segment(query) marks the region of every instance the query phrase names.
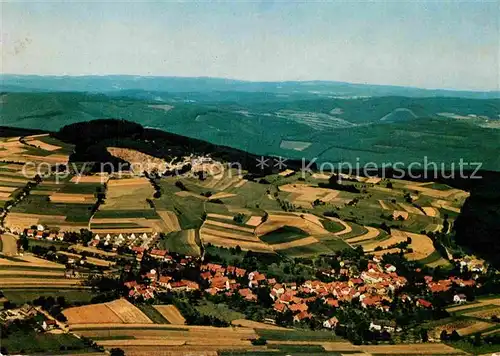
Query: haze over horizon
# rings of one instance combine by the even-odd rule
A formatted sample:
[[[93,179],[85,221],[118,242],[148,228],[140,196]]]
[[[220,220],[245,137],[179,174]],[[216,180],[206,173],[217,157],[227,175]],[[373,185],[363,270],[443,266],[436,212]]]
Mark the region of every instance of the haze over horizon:
[[[3,3],[1,7],[1,25],[2,73],[46,75],[124,75],[228,78],[253,81],[333,81],[439,89],[470,90],[499,90],[500,74],[500,4],[481,1],[453,3],[418,2],[322,3],[295,3],[289,4],[269,2],[228,4],[202,3],[132,3],[122,4],[102,3]]]

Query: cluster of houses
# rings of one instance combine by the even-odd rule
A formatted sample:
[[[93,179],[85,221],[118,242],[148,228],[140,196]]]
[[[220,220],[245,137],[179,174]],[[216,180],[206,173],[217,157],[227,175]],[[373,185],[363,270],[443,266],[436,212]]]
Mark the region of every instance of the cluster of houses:
[[[135,233],[125,234],[120,233],[118,234],[108,234],[100,236],[99,234],[94,234],[93,239],[89,242],[89,246],[94,247],[98,247],[99,245],[110,246],[115,250],[120,246],[124,247],[128,247],[132,249],[135,247],[140,247],[146,250],[155,243],[158,238],[159,237],[157,233],[147,233],[145,232],[136,234]]]
[[[64,239],[64,233],[62,232],[57,232],[48,230],[42,225],[37,225],[37,229],[27,229],[25,233],[28,238],[32,238],[40,240],[44,239],[50,241],[63,241]]]
[[[324,282],[317,280],[309,280],[299,285],[295,282],[287,283],[281,283],[274,278],[267,278],[265,274],[255,271],[249,271],[233,266],[224,266],[212,263],[201,264],[199,282],[207,287],[202,290],[209,295],[224,294],[228,296],[238,295],[248,302],[258,302],[257,289],[266,285],[270,290],[270,297],[274,302],[273,309],[278,313],[292,312],[293,320],[297,322],[313,318],[309,310],[308,303],[313,302],[319,299],[325,304],[332,308],[339,308],[341,302],[349,302],[357,297],[362,308],[377,308],[383,311],[388,311],[391,299],[389,295],[406,284],[407,280],[396,273],[396,268],[392,265],[381,266],[377,261],[370,261],[367,270],[344,281]],[[196,282],[187,280],[173,281],[171,276],[160,276],[154,269],[142,277],[147,282],[139,284],[135,281],[124,283],[129,291],[129,297],[149,299],[154,297],[154,293],[163,290],[175,292],[200,290],[200,284]],[[148,253],[162,260],[172,260],[166,250],[153,250]],[[335,328],[338,322],[337,318],[333,317],[323,321],[323,326],[327,328]],[[192,263],[192,259],[186,258],[183,263]]]
[[[323,282],[318,280],[306,281],[298,287],[295,283],[274,283],[271,279],[271,298],[275,301],[274,308],[278,313],[283,313],[289,310],[294,314],[294,321],[299,321],[312,318],[312,314],[308,312],[308,307],[307,303],[316,301],[318,299],[332,308],[340,308],[339,302],[350,302],[357,297],[362,308],[374,307],[384,311],[388,311],[389,307],[384,301],[390,302],[389,291],[394,291],[404,286],[407,282],[404,277],[397,275],[395,267],[391,265],[387,265],[383,267],[374,261],[368,264],[368,270],[363,272],[358,276],[353,276],[344,281]],[[324,322],[324,326],[330,328],[335,328],[337,321],[335,317]]]
[[[37,323],[40,331],[49,331],[57,328],[57,321],[43,317],[35,307],[28,304],[25,304],[19,308],[13,309],[7,309],[0,312],[0,321],[3,323],[7,323],[12,322],[16,320],[24,320],[36,317],[40,317]]]
[[[430,276],[425,276],[424,278],[428,290],[432,293],[440,293],[450,291],[454,286],[462,288],[469,287],[480,287],[475,281],[471,279],[467,280],[460,278],[452,276],[446,279],[442,280],[435,280]],[[456,304],[462,304],[467,302],[467,297],[463,294],[453,294],[453,302]]]

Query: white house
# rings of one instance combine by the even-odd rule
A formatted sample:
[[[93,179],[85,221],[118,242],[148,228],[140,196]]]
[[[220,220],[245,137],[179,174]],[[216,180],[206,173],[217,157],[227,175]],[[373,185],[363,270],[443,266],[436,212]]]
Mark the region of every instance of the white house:
[[[333,317],[323,322],[323,327],[332,329],[335,328],[339,321],[336,317]]]
[[[462,304],[468,301],[465,295],[463,294],[455,294],[453,298],[454,303],[457,304]]]

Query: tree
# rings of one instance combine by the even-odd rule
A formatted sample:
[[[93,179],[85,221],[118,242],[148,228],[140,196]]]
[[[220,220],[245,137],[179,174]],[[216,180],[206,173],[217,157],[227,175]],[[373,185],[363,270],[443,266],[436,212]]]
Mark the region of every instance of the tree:
[[[452,334],[451,332],[450,340],[453,341],[459,341],[461,338],[457,331],[455,330],[453,330]]]
[[[125,356],[125,352],[122,349],[118,348],[112,348],[110,351],[110,356]]]

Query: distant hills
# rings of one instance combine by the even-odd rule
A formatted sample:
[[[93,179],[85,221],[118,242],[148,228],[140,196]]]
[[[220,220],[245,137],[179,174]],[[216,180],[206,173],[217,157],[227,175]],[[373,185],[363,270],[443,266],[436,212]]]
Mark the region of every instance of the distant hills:
[[[11,92],[42,91],[67,91],[101,93],[116,93],[122,91],[134,91],[184,93],[191,92],[205,93],[212,92],[262,92],[289,95],[305,95],[313,97],[352,98],[371,96],[440,97],[454,97],[484,99],[500,97],[500,91],[488,91],[484,92],[444,90],[382,85],[358,84],[330,81],[296,81],[274,82],[254,82],[219,78],[199,77],[195,78],[183,77],[132,76],[126,75],[94,76],[53,76],[11,75],[6,74],[0,76],[0,90]]]

